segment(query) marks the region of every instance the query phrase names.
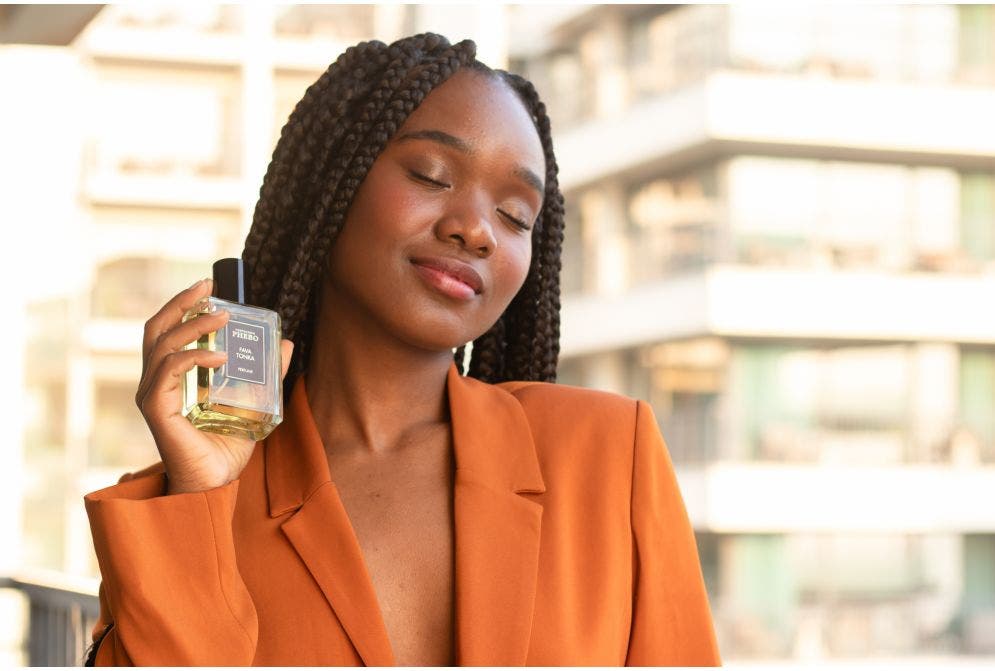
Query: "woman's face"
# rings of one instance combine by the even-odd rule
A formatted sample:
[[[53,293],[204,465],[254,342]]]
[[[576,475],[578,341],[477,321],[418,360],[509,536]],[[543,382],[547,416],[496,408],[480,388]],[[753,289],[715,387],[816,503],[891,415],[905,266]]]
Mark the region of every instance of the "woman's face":
[[[334,310],[330,320],[351,319],[380,330],[417,348],[442,352],[477,338],[495,323],[524,282],[530,263],[532,230],[543,201],[544,154],[538,134],[519,97],[501,80],[476,71],[461,70],[426,96],[381,153],[358,190],[338,238],[334,242],[324,286],[325,306]]]

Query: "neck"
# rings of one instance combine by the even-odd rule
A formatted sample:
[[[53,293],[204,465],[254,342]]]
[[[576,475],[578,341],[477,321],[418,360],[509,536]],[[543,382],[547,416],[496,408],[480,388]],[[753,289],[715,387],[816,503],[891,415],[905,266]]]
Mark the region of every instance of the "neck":
[[[327,454],[384,455],[402,448],[413,434],[449,420],[446,378],[453,360],[451,353],[419,349],[400,342],[350,314],[347,319],[328,319],[327,314],[343,314],[324,303],[317,316],[306,378],[307,392],[310,408]]]

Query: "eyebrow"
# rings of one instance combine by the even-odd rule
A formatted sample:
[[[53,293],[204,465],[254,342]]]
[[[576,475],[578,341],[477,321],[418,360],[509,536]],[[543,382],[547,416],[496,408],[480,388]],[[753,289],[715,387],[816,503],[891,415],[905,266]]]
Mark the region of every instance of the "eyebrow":
[[[407,132],[402,134],[396,138],[397,141],[416,140],[420,139],[425,140],[430,140],[457,149],[463,153],[472,154],[472,149],[467,142],[457,137],[443,131],[426,129],[422,130]]]
[[[399,142],[410,140],[430,140],[455,149],[465,154],[473,154],[473,149],[466,141],[462,139],[440,130],[425,129],[403,133],[394,139]],[[544,182],[534,171],[523,166],[515,166],[514,175],[535,189],[542,198],[545,194]]]

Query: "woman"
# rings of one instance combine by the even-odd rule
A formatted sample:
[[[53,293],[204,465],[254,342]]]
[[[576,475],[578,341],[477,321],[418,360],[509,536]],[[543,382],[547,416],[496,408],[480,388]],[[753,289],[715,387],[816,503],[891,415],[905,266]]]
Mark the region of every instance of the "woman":
[[[415,665],[718,664],[718,656],[694,541],[663,441],[647,404],[608,394],[553,385],[558,353],[558,280],[563,211],[547,116],[530,83],[476,62],[474,45],[426,33],[387,45],[369,41],[347,50],[305,94],[284,128],[264,182],[243,256],[252,271],[250,303],[278,310],[284,321],[285,421],[260,444],[197,431],[179,414],[179,378],[194,365],[219,366],[223,356],[182,347],[225,323],[224,313],[180,323],[180,315],[211,289],[206,280],[177,295],[146,324],[143,374],[137,397],[163,462],[85,497],[102,576],[100,621],[94,631],[97,664]],[[473,342],[467,377],[463,375],[464,343]]]

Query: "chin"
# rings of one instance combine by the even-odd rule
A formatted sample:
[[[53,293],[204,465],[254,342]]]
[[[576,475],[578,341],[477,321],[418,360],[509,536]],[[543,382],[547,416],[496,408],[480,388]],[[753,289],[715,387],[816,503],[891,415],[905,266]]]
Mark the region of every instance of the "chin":
[[[401,326],[405,333],[405,339],[418,347],[431,351],[448,351],[465,344],[477,338],[488,330],[492,324],[480,325],[469,325],[453,315],[445,317],[428,318],[423,314],[411,319]]]

